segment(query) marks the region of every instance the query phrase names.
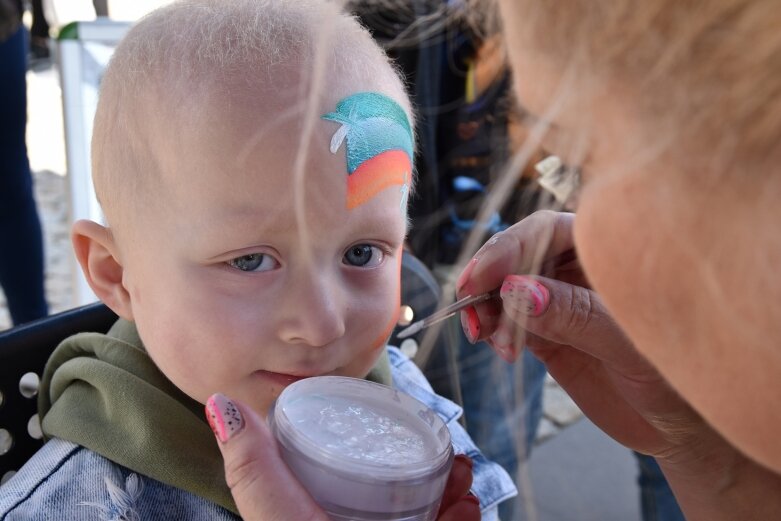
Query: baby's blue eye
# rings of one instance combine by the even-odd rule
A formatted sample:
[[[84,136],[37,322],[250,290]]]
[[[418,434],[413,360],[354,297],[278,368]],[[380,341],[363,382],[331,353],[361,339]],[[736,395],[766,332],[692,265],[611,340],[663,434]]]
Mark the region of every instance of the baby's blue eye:
[[[384,257],[384,253],[378,247],[367,244],[358,244],[360,245],[351,246],[346,252],[344,256],[345,263],[353,266],[364,267],[371,267],[379,265],[382,261]]]
[[[270,270],[276,268],[276,261],[272,256],[263,254],[255,253],[257,254],[250,254],[237,257],[228,261],[229,265],[242,271],[249,272],[261,272]]]

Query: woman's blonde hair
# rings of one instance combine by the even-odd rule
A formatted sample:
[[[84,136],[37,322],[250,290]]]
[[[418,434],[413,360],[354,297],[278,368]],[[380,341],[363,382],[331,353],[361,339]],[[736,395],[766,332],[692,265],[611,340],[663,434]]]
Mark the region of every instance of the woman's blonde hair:
[[[738,161],[773,164],[780,154],[778,143],[781,132],[781,11],[778,0],[614,0],[610,1],[572,0],[563,3],[525,0],[503,0],[504,16],[511,18],[510,30],[519,31],[530,48],[569,67],[575,78],[614,81],[630,91],[637,110],[652,115],[648,135],[674,134],[677,144],[689,155],[720,153],[719,163],[728,169]]]

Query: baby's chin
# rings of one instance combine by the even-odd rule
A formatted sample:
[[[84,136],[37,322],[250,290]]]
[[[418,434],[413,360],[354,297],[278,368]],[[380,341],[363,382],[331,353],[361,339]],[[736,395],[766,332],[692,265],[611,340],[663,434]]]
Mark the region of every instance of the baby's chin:
[[[280,389],[273,392],[263,393],[259,393],[254,396],[248,396],[243,399],[241,397],[237,398],[251,408],[255,413],[259,415],[265,420],[267,417],[277,398],[283,389]]]

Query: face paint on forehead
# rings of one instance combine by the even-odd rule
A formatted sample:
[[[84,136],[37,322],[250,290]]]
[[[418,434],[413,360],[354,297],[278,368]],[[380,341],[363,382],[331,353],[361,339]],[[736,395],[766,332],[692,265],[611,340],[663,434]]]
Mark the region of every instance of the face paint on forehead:
[[[405,112],[393,99],[379,93],[361,92],[343,99],[336,105],[336,111],[323,115],[322,119],[342,124],[331,137],[330,152],[335,154],[345,140],[348,173],[347,208],[352,209],[366,202],[381,191],[391,186],[400,186],[400,209],[405,215],[413,162],[413,140],[411,127]]]

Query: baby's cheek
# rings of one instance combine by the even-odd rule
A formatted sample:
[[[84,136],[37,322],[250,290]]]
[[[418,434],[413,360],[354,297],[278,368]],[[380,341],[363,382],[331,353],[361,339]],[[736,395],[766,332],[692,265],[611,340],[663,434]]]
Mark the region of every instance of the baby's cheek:
[[[375,350],[385,345],[385,343],[391,334],[395,326],[398,322],[400,311],[400,307],[396,305],[396,310],[390,320],[386,325],[379,336],[371,343],[371,351]]]
[[[384,346],[391,333],[398,322],[401,311],[401,266],[402,248],[398,248],[395,256],[396,262],[396,266],[394,272],[393,286],[391,290],[393,298],[389,300],[389,308],[387,312],[389,317],[379,335],[370,345],[372,351]]]

